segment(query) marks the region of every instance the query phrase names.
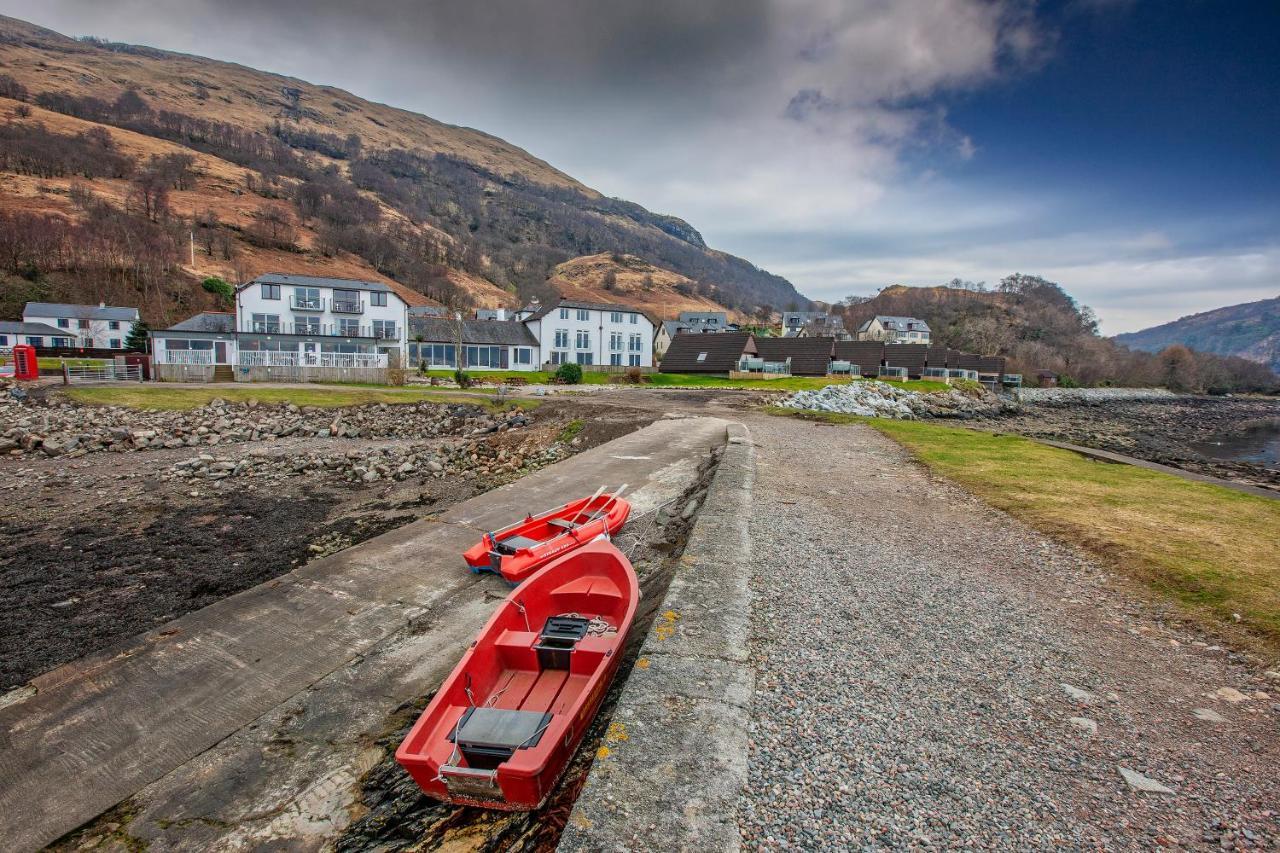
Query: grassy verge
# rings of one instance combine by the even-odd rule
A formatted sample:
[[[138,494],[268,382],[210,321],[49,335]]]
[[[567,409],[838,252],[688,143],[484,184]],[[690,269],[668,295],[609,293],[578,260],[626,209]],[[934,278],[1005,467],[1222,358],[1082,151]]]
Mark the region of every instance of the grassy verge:
[[[1036,529],[1082,547],[1176,603],[1194,620],[1242,639],[1273,654],[1280,653],[1280,507],[1280,502],[1133,466],[1095,462],[1080,455],[1020,438],[920,422],[831,416],[818,418],[832,422],[862,421],[903,445],[924,464]]]
[[[732,380],[727,377],[697,374],[653,373],[644,375],[643,386],[657,387],[708,388],[787,391],[814,390],[833,384],[840,384],[851,381],[871,381],[860,379],[813,377],[789,377],[771,380],[756,380],[752,379]],[[551,382],[552,374],[545,371],[514,372],[510,371],[473,371],[470,376],[496,381],[512,378],[522,379],[531,384]],[[909,390],[924,392],[946,390],[948,386],[941,382],[926,380],[882,380]],[[584,372],[582,384],[592,385],[607,384],[622,377],[599,372]],[[452,371],[429,371],[426,375],[452,380]]]
[[[310,385],[293,387],[175,388],[160,384],[131,384],[127,386],[100,386],[69,388],[63,392],[71,399],[88,404],[125,406],[143,409],[166,409],[179,410],[195,408],[206,404],[214,398],[221,398],[230,402],[246,402],[253,398],[262,403],[292,403],[298,406],[338,407],[381,403],[394,404],[409,404],[421,402],[446,403],[455,402],[496,407],[486,396],[445,391],[352,386],[344,387]],[[537,401],[509,398],[508,405],[517,403],[526,408],[536,405]]]
[[[111,362],[107,359],[75,358],[37,357],[38,368],[42,371],[60,371],[64,362],[70,366],[99,367]],[[12,356],[0,356],[0,365],[7,364],[12,360]]]

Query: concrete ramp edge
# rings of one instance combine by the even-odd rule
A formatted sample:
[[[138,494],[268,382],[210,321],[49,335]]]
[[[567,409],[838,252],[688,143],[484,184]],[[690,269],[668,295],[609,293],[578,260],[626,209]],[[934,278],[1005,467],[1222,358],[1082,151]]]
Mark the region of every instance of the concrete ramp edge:
[[[725,449],[677,570],[621,696],[611,724],[559,843],[560,851],[702,850],[727,851],[742,847],[735,809],[747,776],[750,705],[754,687],[754,669],[749,658],[750,606],[750,507],[756,456],[747,427],[731,422]]]

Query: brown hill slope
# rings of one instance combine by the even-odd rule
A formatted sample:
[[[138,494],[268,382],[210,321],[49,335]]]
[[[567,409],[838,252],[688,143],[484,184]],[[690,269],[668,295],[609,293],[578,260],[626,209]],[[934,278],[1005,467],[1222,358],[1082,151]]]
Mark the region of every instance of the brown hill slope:
[[[626,252],[670,275],[656,274],[645,306],[744,308],[805,302],[789,283],[732,256],[709,249],[689,224],[598,193],[520,149],[492,136],[358,98],[340,90],[213,60],[141,47],[73,39],[21,21],[0,16],[0,133],[0,243],[11,245],[0,295],[0,311],[8,317],[24,298],[137,303],[151,323],[166,323],[209,302],[197,282],[211,273],[236,282],[268,270],[311,272],[393,281],[437,300],[488,307],[513,304],[564,287],[580,293],[589,283],[555,275],[557,266],[580,256]],[[162,187],[163,205],[153,212],[144,187],[168,182],[173,160],[192,157],[179,178]],[[107,251],[82,251],[78,248],[106,231],[119,238]],[[51,227],[58,233],[53,241],[30,239]]]
[[[604,303],[619,302],[640,308],[651,316],[660,319],[673,319],[682,311],[721,311],[725,308],[716,301],[714,288],[705,287],[702,295],[695,281],[672,271],[663,269],[635,256],[602,253],[573,259],[557,266],[548,282],[560,295],[574,299]],[[736,319],[742,319],[737,312],[732,312]]]

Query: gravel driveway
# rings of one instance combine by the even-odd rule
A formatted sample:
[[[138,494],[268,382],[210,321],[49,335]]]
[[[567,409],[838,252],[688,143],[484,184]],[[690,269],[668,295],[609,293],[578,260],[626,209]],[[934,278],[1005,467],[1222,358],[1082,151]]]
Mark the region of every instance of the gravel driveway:
[[[752,525],[754,610],[752,650],[756,675],[748,787],[738,806],[744,846],[806,849],[969,846],[1008,849],[1042,848],[1269,847],[1280,837],[1276,780],[1280,764],[1280,686],[1243,658],[1217,647],[1139,599],[1126,584],[1070,549],[1050,541],[914,465],[898,446],[870,429],[755,416],[748,421],[758,453]],[[1149,782],[1171,793],[1139,791]]]

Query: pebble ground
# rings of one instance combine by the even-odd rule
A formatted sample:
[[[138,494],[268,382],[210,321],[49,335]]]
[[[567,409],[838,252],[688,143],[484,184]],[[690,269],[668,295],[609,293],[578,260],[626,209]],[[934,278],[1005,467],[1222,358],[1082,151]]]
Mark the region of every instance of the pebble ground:
[[[753,656],[756,672],[748,783],[737,810],[744,847],[780,849],[965,848],[1016,849],[1266,848],[1280,838],[1276,781],[1280,763],[1280,684],[1267,680],[1257,662],[1216,646],[1139,597],[1134,588],[1068,547],[1053,543],[920,468],[896,445],[870,429],[757,416],[748,420],[758,450],[753,512]],[[1123,766],[1167,787],[1172,794],[1133,790],[1119,772]]]

